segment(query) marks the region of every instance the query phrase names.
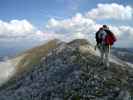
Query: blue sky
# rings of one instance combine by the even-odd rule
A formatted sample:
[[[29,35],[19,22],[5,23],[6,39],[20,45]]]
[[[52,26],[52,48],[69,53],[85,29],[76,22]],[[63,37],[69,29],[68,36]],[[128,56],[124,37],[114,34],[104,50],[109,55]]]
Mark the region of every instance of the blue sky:
[[[133,5],[133,1],[131,0],[0,0],[0,19],[5,21],[9,21],[13,19],[17,19],[21,20],[22,19],[26,19],[38,27],[44,27],[44,25],[47,21],[50,18],[54,18],[52,17],[59,19],[67,18],[72,16],[78,12],[83,13],[84,13],[97,6],[98,3],[110,3],[115,2],[119,4],[128,5]],[[130,22],[129,24],[131,24]]]
[[[89,41],[95,41],[94,35],[97,30],[102,24],[106,24],[109,25],[112,31],[115,32],[118,39],[116,46],[123,47],[132,47],[133,49],[133,22],[132,24],[133,16],[133,0],[0,0],[0,45],[1,43],[0,48],[4,48],[0,51],[0,55],[4,53],[2,51],[10,51],[9,48],[13,48],[15,47],[21,51],[22,51],[22,47],[23,49],[30,48],[38,44],[43,41],[55,38],[58,38],[64,40],[67,36],[68,40],[70,40],[74,38],[86,38],[91,40]]]

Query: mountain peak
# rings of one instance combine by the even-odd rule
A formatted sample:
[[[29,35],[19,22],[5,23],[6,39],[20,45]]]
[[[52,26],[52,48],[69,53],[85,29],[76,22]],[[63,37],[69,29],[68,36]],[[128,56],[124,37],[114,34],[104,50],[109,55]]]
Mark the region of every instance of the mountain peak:
[[[89,41],[88,41],[85,39],[76,39],[74,40],[69,42],[68,45],[78,46],[83,45],[90,45]]]

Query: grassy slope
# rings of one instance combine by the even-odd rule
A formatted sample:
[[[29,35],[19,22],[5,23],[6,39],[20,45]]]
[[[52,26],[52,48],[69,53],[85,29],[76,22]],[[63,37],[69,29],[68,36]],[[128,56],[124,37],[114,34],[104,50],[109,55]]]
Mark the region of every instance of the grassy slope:
[[[28,67],[29,69],[31,66],[38,65],[40,64],[41,58],[46,56],[50,50],[51,50],[57,47],[57,40],[56,39],[51,41],[50,41],[47,43],[43,45],[33,48],[29,50],[24,53],[25,55],[23,59],[18,63],[17,68],[18,68],[17,71],[20,72],[22,72],[26,67],[26,71]]]
[[[58,40],[54,39],[54,40],[47,42],[47,43],[37,47],[30,49],[27,51],[17,56],[16,58],[22,57],[22,59],[15,63],[19,63],[16,65],[17,70],[16,68],[17,71],[15,75],[16,76],[12,76],[9,81],[4,84],[1,86],[0,85],[0,89],[4,89],[8,87],[10,85],[15,83],[16,81],[16,77],[17,77],[22,74],[22,73],[26,71],[26,72],[30,70],[31,67],[32,69],[32,66],[37,65],[41,64],[40,63],[41,58],[46,56],[49,52],[51,50],[57,47],[57,44]]]

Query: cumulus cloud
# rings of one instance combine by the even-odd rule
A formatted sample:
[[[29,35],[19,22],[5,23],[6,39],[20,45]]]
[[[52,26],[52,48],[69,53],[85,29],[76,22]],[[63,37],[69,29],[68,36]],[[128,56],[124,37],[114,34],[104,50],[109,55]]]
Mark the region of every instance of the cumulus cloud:
[[[0,38],[13,38],[26,37],[34,33],[36,29],[35,28],[29,21],[25,20],[12,20],[9,22],[5,22],[1,20],[0,21]]]
[[[88,18],[85,18],[82,14],[78,13],[75,15],[75,16],[69,19],[60,20],[52,19],[49,20],[47,26],[46,25],[46,30],[48,30],[50,32],[63,35],[63,34],[67,35],[68,38],[86,38],[86,34],[95,32],[96,29],[98,29],[98,25],[92,20]]]
[[[133,27],[127,26],[116,26],[118,27],[114,26],[110,26],[110,29],[114,32],[117,37],[118,42],[117,40],[116,44],[117,46],[124,47],[133,47],[132,43],[133,45]]]
[[[133,18],[133,8],[130,6],[124,6],[119,4],[113,3],[111,4],[99,4],[98,3],[97,8],[95,8],[90,11],[86,14],[86,16],[92,19],[109,19],[124,20],[129,20]]]

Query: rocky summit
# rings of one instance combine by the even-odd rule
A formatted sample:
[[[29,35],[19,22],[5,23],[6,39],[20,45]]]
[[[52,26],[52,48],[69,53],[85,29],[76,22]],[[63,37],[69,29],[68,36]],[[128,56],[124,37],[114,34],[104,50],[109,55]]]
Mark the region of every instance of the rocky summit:
[[[119,61],[115,60],[115,62],[111,61],[110,62],[111,64],[109,68],[107,68],[103,65],[99,65],[100,58],[97,53],[89,42],[83,39],[78,39],[68,43],[56,41],[53,42],[57,44],[54,48],[48,50],[47,54],[44,55],[46,56],[41,57],[40,62],[36,64],[33,64],[29,69],[27,68],[20,73],[22,74],[17,75],[13,78],[11,79],[5,84],[0,88],[0,100],[133,100],[133,68],[130,66],[126,64],[121,64],[122,61],[118,60]],[[37,57],[39,52],[38,52],[33,52]],[[38,50],[36,47],[36,51]],[[30,57],[26,59],[30,59]]]

